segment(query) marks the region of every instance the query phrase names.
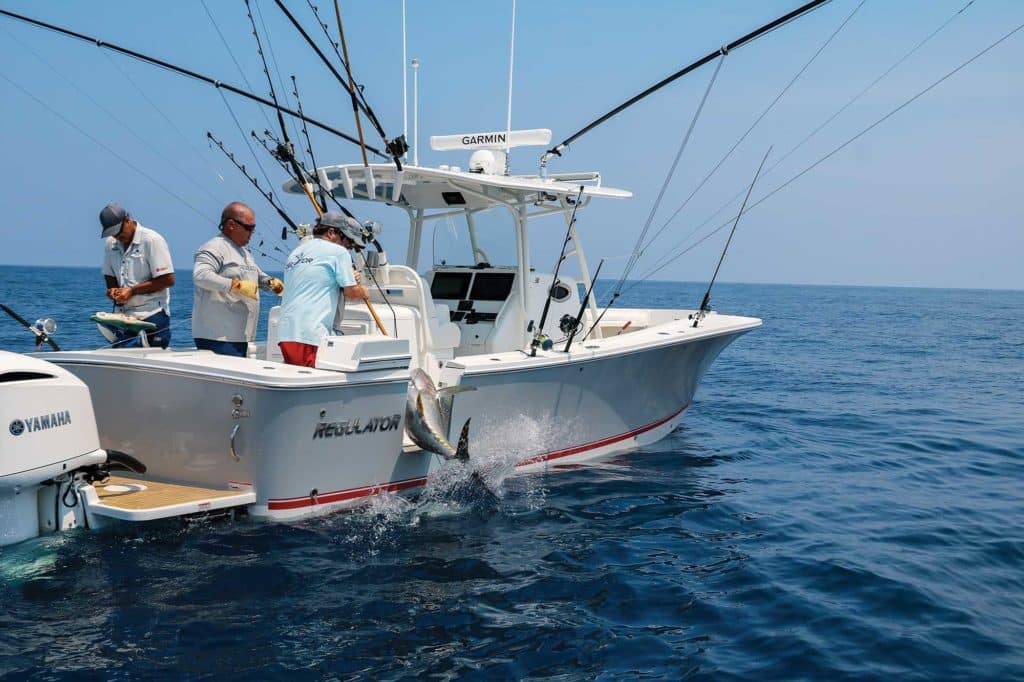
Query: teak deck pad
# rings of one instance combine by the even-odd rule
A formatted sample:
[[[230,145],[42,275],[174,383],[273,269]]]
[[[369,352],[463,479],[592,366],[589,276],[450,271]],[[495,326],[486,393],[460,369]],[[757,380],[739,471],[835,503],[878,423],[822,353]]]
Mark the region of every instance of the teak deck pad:
[[[220,500],[237,497],[245,497],[251,495],[245,491],[224,490],[111,476],[108,481],[94,485],[103,506],[126,510],[135,510],[152,509],[192,502]],[[107,486],[141,486],[145,486],[145,490],[115,491],[107,490]]]

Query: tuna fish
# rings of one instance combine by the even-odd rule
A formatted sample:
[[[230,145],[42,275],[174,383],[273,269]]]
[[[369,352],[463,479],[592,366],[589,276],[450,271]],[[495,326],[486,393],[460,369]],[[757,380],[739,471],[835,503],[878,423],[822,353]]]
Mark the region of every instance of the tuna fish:
[[[469,461],[468,443],[469,419],[463,426],[457,446],[453,447],[448,441],[446,437],[450,427],[450,396],[460,392],[476,389],[469,386],[456,386],[437,389],[429,375],[421,369],[413,369],[407,396],[406,423],[406,432],[414,443],[424,450],[440,455],[446,459],[455,460],[465,463]]]

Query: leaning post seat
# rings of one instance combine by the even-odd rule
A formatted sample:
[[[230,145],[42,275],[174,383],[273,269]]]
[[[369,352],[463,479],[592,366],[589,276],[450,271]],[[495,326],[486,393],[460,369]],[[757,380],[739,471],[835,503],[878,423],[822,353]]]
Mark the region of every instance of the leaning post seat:
[[[387,299],[386,303],[380,290],[373,286],[369,286],[370,299],[389,334],[395,334],[394,327],[395,320],[399,308],[413,311],[412,326],[416,338],[410,339],[421,354],[432,353],[439,359],[450,359],[460,342],[460,328],[449,320],[449,308],[443,304],[436,304],[428,288],[421,277],[412,269],[403,265],[388,265],[385,272],[376,276]],[[360,321],[370,313],[362,304],[349,301],[345,314],[346,323]],[[402,337],[410,333],[400,318],[397,336]],[[389,305],[396,309],[396,315],[392,315]],[[370,324],[371,333],[376,333],[375,326]]]

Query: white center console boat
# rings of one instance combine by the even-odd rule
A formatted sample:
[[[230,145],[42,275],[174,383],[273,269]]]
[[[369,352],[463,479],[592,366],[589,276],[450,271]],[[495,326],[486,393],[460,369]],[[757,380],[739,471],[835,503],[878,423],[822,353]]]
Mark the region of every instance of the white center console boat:
[[[475,152],[469,169],[344,165],[316,169],[319,185],[342,200],[364,200],[401,208],[409,218],[408,262],[391,265],[382,251],[368,251],[364,282],[371,287],[370,306],[349,301],[333,335],[323,339],[315,370],[282,364],[276,342],[277,308],[270,311],[268,342],[251,358],[229,358],[202,351],[143,349],[47,353],[44,357],[81,379],[91,391],[101,447],[131,453],[145,462],[149,481],[246,494],[249,514],[278,519],[293,518],[359,502],[376,493],[417,490],[443,461],[403,438],[410,371],[421,368],[439,388],[461,386],[475,389],[449,397],[449,439],[471,419],[469,447],[473,460],[501,458],[523,468],[578,461],[655,442],[677,426],[707,368],[730,342],[761,324],[759,319],[680,309],[601,309],[580,295],[593,287],[573,218],[597,199],[628,199],[629,192],[603,187],[597,173],[540,177],[504,176],[501,151]],[[562,216],[577,264],[578,277],[535,271],[529,253],[529,227],[549,216]],[[440,219],[462,219],[473,250],[469,262],[436,265],[419,275],[418,260],[426,227]],[[513,263],[491,265],[480,245],[477,218],[489,210],[506,215],[516,242]],[[304,190],[292,181],[284,189],[301,194]]]

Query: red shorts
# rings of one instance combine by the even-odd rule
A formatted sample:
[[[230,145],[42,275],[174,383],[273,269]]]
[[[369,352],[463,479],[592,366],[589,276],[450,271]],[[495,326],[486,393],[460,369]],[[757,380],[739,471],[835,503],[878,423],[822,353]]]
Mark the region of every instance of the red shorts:
[[[299,342],[282,341],[278,344],[281,350],[285,363],[298,366],[315,367],[318,346],[311,345]]]

